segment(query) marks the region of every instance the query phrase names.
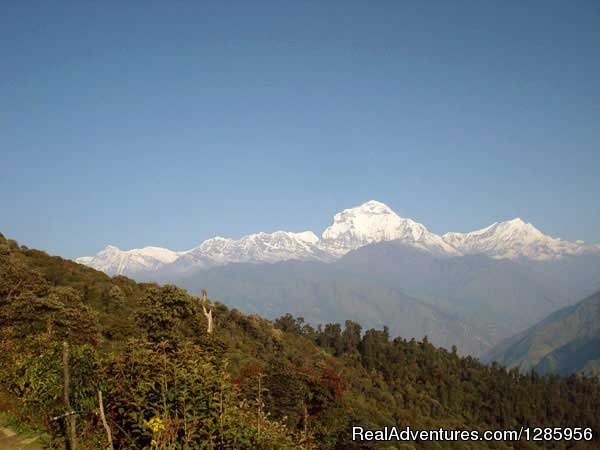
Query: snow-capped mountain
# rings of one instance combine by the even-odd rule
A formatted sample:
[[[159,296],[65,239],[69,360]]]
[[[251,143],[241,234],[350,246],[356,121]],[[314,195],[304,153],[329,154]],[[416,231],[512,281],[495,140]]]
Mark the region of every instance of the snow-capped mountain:
[[[380,202],[372,200],[334,215],[332,224],[324,230],[320,239],[311,231],[297,233],[284,231],[250,234],[237,240],[220,237],[214,237],[189,250],[179,252],[157,247],[149,247],[124,251],[110,245],[94,256],[79,257],[76,261],[111,274],[132,274],[164,270],[170,274],[186,273],[196,269],[203,269],[235,263],[270,263],[289,260],[312,260],[330,262],[339,258],[351,251],[373,243],[385,241],[398,241],[439,257],[446,257],[476,254],[482,254],[498,259],[511,259],[550,260],[587,252],[600,252],[600,246],[562,240],[545,235],[532,225],[518,218],[505,222],[495,223],[483,229],[466,233],[449,232],[441,236],[431,232],[423,225],[408,218],[402,218],[386,205]]]
[[[429,232],[425,226],[410,219],[400,217],[386,205],[380,202],[372,200],[357,207],[344,210],[334,216],[332,225],[323,232],[319,246],[332,255],[341,256],[353,250],[375,242],[398,240],[426,251],[438,255],[456,255],[460,254],[455,248],[444,241],[439,235]]]
[[[109,245],[94,256],[76,258],[76,262],[95,268],[111,275],[129,274],[144,271],[153,271],[177,260],[183,252],[175,252],[168,249],[157,247],[145,247],[140,249],[122,250],[115,246]]]
[[[272,233],[266,233],[262,232],[245,236],[238,240],[219,237],[208,239],[195,248],[183,253],[177,261],[177,265],[184,271],[189,267],[209,267],[237,263],[249,262],[270,263],[288,260],[324,260],[328,257],[317,247],[318,237],[310,231],[297,233],[282,231],[277,231]]]
[[[574,255],[599,249],[579,241],[574,243],[545,235],[530,223],[525,222],[519,218],[494,224],[476,231],[465,233],[448,232],[442,236],[444,240],[464,254],[482,254],[499,259],[514,259],[523,258],[535,260],[551,260],[570,255]]]
[[[227,239],[218,237],[205,241],[197,248],[190,252],[209,256],[217,262],[227,263],[232,262],[246,262],[250,261],[273,262],[290,259],[313,259],[315,255],[315,245],[318,241],[318,237],[311,231],[296,233],[281,231],[270,233],[262,232],[245,236],[238,240]]]
[[[175,273],[183,273],[193,269],[206,268],[234,263],[249,262],[269,263],[293,259],[300,260],[327,260],[329,256],[316,246],[319,239],[315,234],[309,231],[297,233],[277,231],[273,233],[258,233],[245,236],[238,240],[216,237],[206,240],[196,247],[186,251],[176,252],[167,249],[156,247],[149,247],[124,251],[114,246],[108,246],[96,255],[91,257],[79,257],[76,261],[112,275],[119,274],[130,274],[155,271],[170,266]]]

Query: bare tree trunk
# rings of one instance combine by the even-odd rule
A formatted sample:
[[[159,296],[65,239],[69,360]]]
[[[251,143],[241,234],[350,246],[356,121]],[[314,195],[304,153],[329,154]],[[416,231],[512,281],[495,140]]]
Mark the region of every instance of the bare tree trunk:
[[[69,385],[70,381],[69,368],[69,346],[67,341],[63,341],[63,398],[67,416],[66,415],[67,427],[67,434],[68,436],[67,441],[69,450],[76,450],[77,446],[76,431],[76,419],[70,403],[69,394]]]
[[[208,334],[212,334],[213,328],[213,323],[212,310],[210,309],[207,311],[203,304],[203,312],[207,320],[207,332]]]
[[[103,402],[102,391],[98,390],[99,409],[101,420],[107,436],[108,443],[108,447],[110,450],[114,450],[111,431],[106,419],[104,411]]]
[[[202,290],[202,301],[201,299],[202,305],[203,313],[207,320],[207,334],[212,334],[213,330],[213,323],[212,308],[207,310],[206,306],[207,300],[207,294],[206,290]]]

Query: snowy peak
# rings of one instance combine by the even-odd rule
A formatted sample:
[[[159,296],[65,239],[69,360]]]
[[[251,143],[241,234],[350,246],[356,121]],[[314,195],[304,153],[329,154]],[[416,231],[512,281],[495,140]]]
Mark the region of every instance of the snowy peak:
[[[499,259],[504,258],[513,259],[524,258],[536,260],[548,260],[560,258],[565,256],[578,254],[593,249],[580,242],[570,242],[545,235],[533,225],[518,218],[507,221],[496,223],[479,230],[467,233],[450,232],[443,235],[444,240],[465,254],[484,254]]]
[[[299,233],[278,231],[271,233],[262,232],[245,236],[238,240],[227,239],[218,237],[203,242],[200,246],[187,252],[191,257],[212,261],[216,264],[225,264],[235,262],[273,262],[294,259],[318,259],[315,245],[318,241],[318,237],[314,233],[307,231]]]
[[[347,212],[352,212],[358,214],[371,214],[396,215],[396,213],[387,205],[383,203],[376,200],[370,200],[356,207],[351,208],[343,210],[342,213]],[[339,212],[336,216],[340,214]]]
[[[357,207],[344,210],[334,216],[332,225],[323,232],[320,246],[329,253],[340,256],[350,251],[375,242],[398,240],[438,255],[447,254],[459,254],[456,250],[439,236],[428,231],[425,226],[410,219],[402,218],[395,213],[391,208],[380,202],[372,200]]]
[[[548,238],[543,233],[530,223],[526,222],[519,218],[516,218],[505,222],[497,223],[494,225],[496,235],[503,240],[510,241],[534,242],[541,239]]]

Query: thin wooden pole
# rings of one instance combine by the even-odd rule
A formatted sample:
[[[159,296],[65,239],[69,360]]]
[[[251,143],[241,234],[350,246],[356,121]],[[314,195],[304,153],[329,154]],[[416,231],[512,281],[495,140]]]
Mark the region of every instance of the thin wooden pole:
[[[106,419],[103,404],[102,390],[98,390],[99,409],[101,420],[107,436],[108,443],[108,447],[110,450],[114,450],[111,431]]]

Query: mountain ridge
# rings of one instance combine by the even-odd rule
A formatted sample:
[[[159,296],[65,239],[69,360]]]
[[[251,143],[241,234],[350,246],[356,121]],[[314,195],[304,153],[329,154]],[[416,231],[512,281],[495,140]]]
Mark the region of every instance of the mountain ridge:
[[[138,249],[125,250],[109,245],[94,256],[78,257],[75,261],[113,275],[118,274],[134,275],[140,272],[154,272],[162,269],[170,273],[187,273],[196,269],[202,269],[234,263],[269,263],[291,260],[310,260],[328,262],[338,259],[352,251],[377,242],[397,241],[425,251],[440,258],[468,255],[482,254],[498,259],[524,259],[538,261],[559,259],[567,256],[600,252],[600,246],[568,241],[545,235],[531,224],[517,218],[503,222],[497,222],[487,227],[467,233],[451,232],[439,235],[430,231],[423,225],[411,219],[401,217],[385,204],[374,199],[355,207],[346,209],[334,215],[331,225],[324,230],[320,238],[311,231],[296,232],[278,231],[270,233],[262,232],[246,235],[237,240],[218,236],[206,240],[190,250],[175,251],[159,247],[146,247]]]
[[[557,372],[564,375],[572,372],[583,371],[587,362],[600,359],[600,347],[596,344],[600,343],[600,291],[572,305],[559,309],[528,329],[504,341],[485,354],[482,359],[487,362],[496,361],[508,367],[518,367],[522,370],[535,369],[544,373]],[[596,369],[599,374],[600,365]]]

